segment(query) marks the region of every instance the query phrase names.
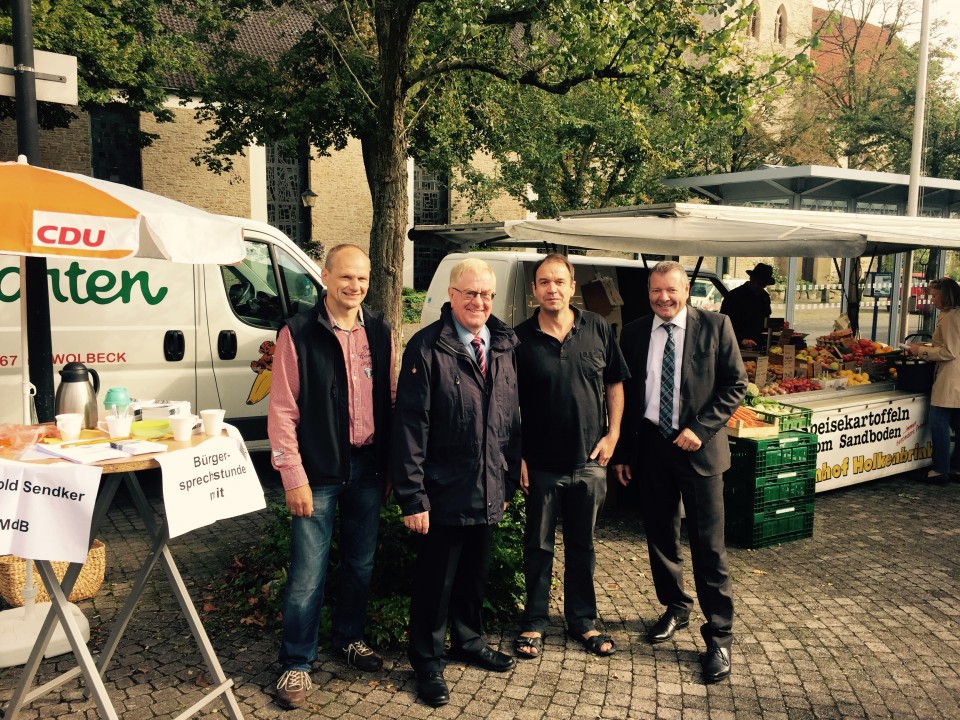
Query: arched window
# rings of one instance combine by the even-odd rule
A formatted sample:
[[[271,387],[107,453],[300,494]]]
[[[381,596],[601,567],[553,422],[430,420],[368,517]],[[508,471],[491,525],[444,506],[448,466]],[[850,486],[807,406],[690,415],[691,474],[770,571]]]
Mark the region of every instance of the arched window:
[[[756,39],[760,37],[760,8],[758,2],[754,1],[751,5],[749,10],[750,16],[750,21],[749,28],[750,36]]]
[[[774,23],[774,37],[775,41],[784,46],[786,45],[787,35],[787,20],[785,7],[782,4],[777,11]]]

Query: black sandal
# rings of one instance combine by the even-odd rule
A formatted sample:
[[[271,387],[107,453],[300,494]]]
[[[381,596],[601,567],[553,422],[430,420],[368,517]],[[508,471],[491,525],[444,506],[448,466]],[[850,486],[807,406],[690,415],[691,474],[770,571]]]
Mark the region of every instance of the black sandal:
[[[617,650],[615,642],[609,635],[603,634],[599,634],[588,637],[581,635],[571,635],[580,642],[587,651],[602,657],[613,655]],[[610,647],[607,651],[602,649],[604,644],[609,644]]]
[[[544,636],[542,635],[535,637],[530,637],[521,635],[516,637],[514,641],[514,651],[517,656],[522,659],[533,659],[538,658],[542,655],[544,646]],[[536,649],[536,653],[525,652],[524,648]]]

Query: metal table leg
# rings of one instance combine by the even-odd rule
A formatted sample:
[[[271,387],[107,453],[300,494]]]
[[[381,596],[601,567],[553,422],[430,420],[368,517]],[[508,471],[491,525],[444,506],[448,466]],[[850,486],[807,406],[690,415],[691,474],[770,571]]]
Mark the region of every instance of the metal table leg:
[[[23,704],[47,693],[69,680],[82,674],[102,716],[111,720],[118,718],[103,684],[103,676],[135,611],[136,606],[156,565],[161,564],[210,674],[216,683],[203,698],[174,719],[185,720],[223,695],[227,715],[234,720],[243,720],[243,715],[233,691],[233,680],[226,677],[191,599],[167,544],[169,540],[165,519],[158,526],[156,515],[146,498],[135,473],[104,475],[103,491],[98,497],[92,525],[91,542],[104,519],[121,479],[125,481],[151,543],[151,548],[136,576],[129,596],[112,624],[111,632],[95,662],[83,641],[70,614],[64,610],[66,599],[82,568],[82,564],[71,564],[60,587],[48,562],[37,563],[43,580],[51,596],[56,613],[49,613],[21,676],[13,696],[4,711],[3,720],[14,720]],[[62,622],[79,666],[28,693],[54,629],[54,622]]]
[[[4,720],[15,720],[22,706],[64,684],[82,673],[87,680],[102,715],[108,718],[117,718],[92,657],[70,613],[65,610],[67,599],[82,569],[82,563],[70,563],[62,581],[58,582],[48,561],[37,561],[36,566],[50,597],[53,611],[47,614],[30,655],[22,671],[13,695],[4,710],[3,715]],[[78,667],[64,673],[43,685],[31,690],[35,676],[54,631],[56,622],[63,623],[65,633],[78,663]],[[113,475],[106,475],[101,477],[101,485],[95,505],[91,524],[90,545],[98,531],[116,494],[121,478]]]

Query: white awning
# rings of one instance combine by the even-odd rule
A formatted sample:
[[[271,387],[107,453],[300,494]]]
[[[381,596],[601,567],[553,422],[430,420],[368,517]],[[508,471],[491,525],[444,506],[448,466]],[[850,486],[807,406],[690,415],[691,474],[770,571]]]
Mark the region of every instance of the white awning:
[[[518,240],[620,252],[697,256],[853,257],[895,253],[918,248],[940,248],[960,250],[960,220],[937,218],[785,210],[736,206],[674,203],[636,207],[617,211],[615,216],[568,216],[560,219],[506,222],[503,229],[509,236]]]

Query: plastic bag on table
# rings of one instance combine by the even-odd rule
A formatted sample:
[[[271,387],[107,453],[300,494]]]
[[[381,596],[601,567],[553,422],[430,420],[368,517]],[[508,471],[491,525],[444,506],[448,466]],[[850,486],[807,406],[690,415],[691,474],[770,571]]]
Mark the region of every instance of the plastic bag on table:
[[[18,456],[26,449],[34,445],[44,438],[49,437],[60,437],[54,423],[48,423],[37,425],[23,425],[8,423],[0,424],[0,453],[6,453]]]

